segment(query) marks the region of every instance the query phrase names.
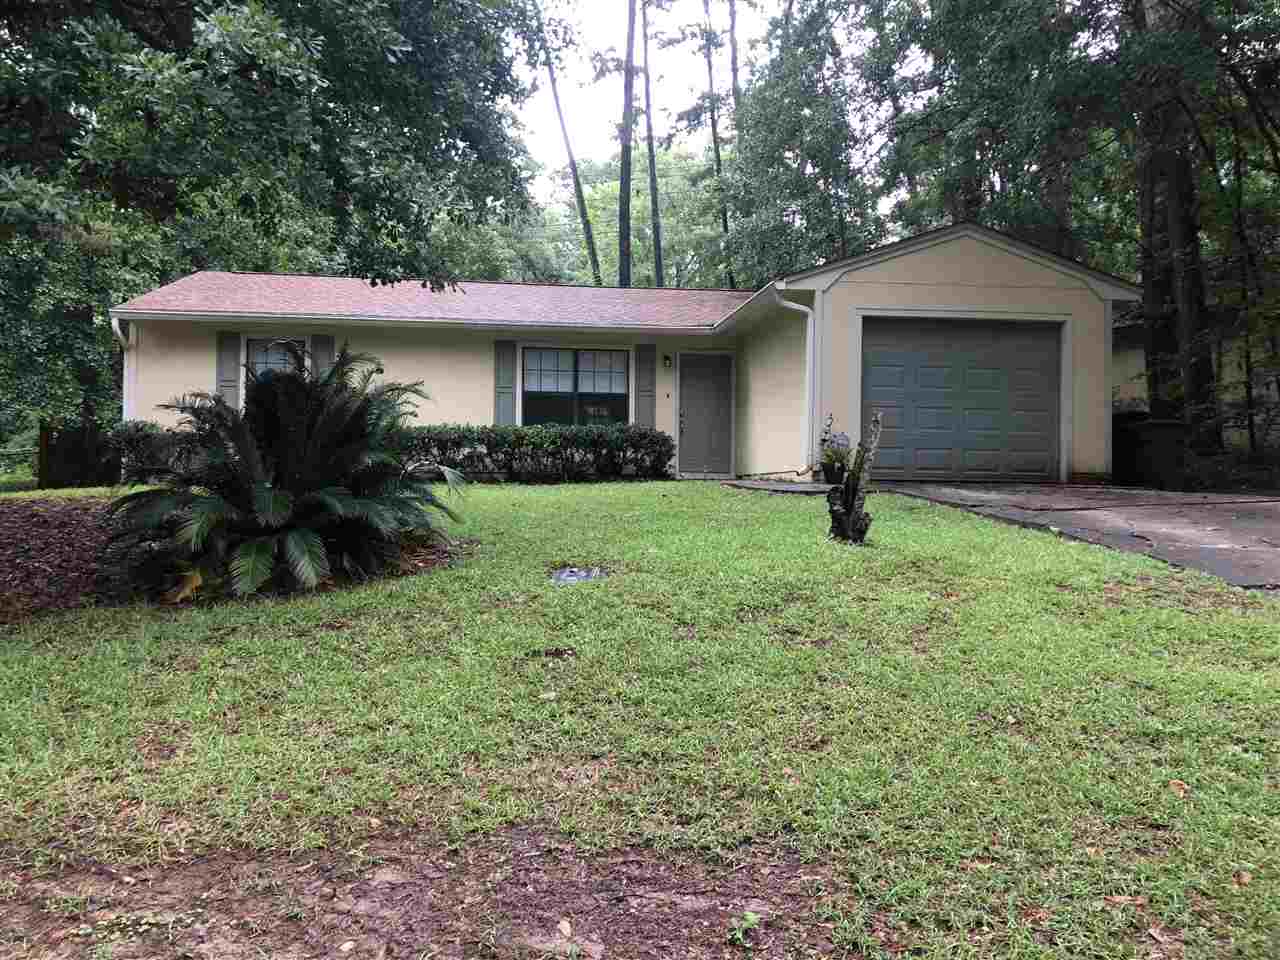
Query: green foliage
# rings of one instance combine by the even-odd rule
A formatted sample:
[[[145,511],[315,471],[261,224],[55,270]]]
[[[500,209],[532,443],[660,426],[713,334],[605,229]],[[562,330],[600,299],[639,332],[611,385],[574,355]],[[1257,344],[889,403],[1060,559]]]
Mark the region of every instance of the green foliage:
[[[163,427],[150,421],[130,420],[116,425],[110,432],[108,440],[113,451],[120,459],[124,483],[145,483],[160,477],[172,469],[180,469],[193,463],[199,454],[199,435],[190,430]]]
[[[511,480],[536,482],[618,478],[625,475],[654,479],[668,476],[675,449],[674,439],[660,430],[634,425],[592,425],[480,426],[448,424],[419,427],[409,431],[402,455],[408,462],[424,461],[450,467],[472,475],[494,475]]]
[[[733,945],[746,948],[751,946],[750,934],[761,925],[761,916],[756,913],[748,910],[730,920],[728,942]]]
[[[87,246],[91,237],[82,234],[78,243],[17,237],[0,247],[0,391],[8,410],[45,419],[78,418],[87,406],[91,416],[118,408],[119,394],[114,369],[118,359],[110,330],[96,312],[112,294],[119,276],[101,265],[97,256]]]
[[[443,283],[470,265],[457,235],[519,220],[527,203],[525,158],[506,108],[528,93],[516,69],[532,14],[524,0],[490,6],[458,0],[330,0],[301,4],[281,0],[178,5],[92,0],[83,3],[9,4],[0,13],[0,313],[0,393],[7,408],[48,421],[113,420],[119,407],[119,365],[106,308],[198,268],[357,274],[384,281],[413,277]]]
[[[672,287],[717,287],[723,284],[723,258],[711,160],[683,149],[669,148],[657,152],[665,284]],[[579,163],[587,205],[598,244],[602,276],[616,278],[618,269],[617,215],[620,180],[619,157],[603,162],[583,161]],[[656,280],[653,245],[653,227],[645,153],[639,150],[633,155],[632,252],[632,285],[653,286]],[[574,279],[581,284],[594,282],[584,247],[574,247]],[[566,172],[563,230],[571,229],[576,217]]]
[[[331,260],[354,273],[385,281],[417,276],[443,282],[456,274],[432,237],[440,221],[478,223],[526,203],[520,147],[503,106],[528,94],[516,66],[534,19],[527,3],[473,4],[460,0],[336,0],[303,4],[275,1],[185,6],[167,13],[159,7],[98,0],[82,4],[34,5],[5,11],[0,73],[0,208],[7,224],[23,229],[78,221],[83,203],[107,200],[158,225],[208,213],[196,198],[234,182],[232,200],[259,238],[290,230],[299,210],[329,221],[318,236]]]
[[[402,537],[433,531],[431,509],[451,513],[431,488],[432,466],[424,460],[405,466],[394,455],[403,448],[412,399],[426,397],[418,384],[372,383],[377,358],[351,354],[344,348],[329,371],[310,372],[303,353],[295,349],[293,371],[247,371],[244,413],[205,393],[184,397],[169,406],[185,417],[185,431],[167,431],[134,423],[120,426],[113,436],[133,477],[156,479],[160,486],[122,496],[111,509],[121,522],[117,564],[135,578],[154,581],[183,574],[205,581],[225,582],[236,595],[253,594],[269,584],[282,589],[312,589],[337,570],[354,577],[374,576],[398,558]],[[446,470],[451,484],[459,477]]]
[[[885,237],[884,222],[877,214],[874,184],[859,173],[860,159],[867,133],[856,126],[853,50],[843,51],[835,18],[824,8],[814,7],[811,15],[800,17],[785,37],[775,34],[773,54],[750,87],[735,118],[738,139],[726,171],[725,188],[731,211],[729,245],[735,275],[744,286],[759,287],[778,276],[862,252]]]

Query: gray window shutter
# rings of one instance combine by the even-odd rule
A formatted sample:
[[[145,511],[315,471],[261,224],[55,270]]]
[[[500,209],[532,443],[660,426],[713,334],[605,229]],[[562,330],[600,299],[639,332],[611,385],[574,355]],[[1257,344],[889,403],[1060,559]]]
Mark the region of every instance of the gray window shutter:
[[[216,360],[216,392],[228,405],[238,408],[240,400],[241,368],[240,358],[241,338],[238,332],[219,331],[217,335]]]
[[[516,342],[512,340],[494,340],[493,345],[493,422],[499,424],[512,424],[516,422]]]
[[[636,378],[635,424],[642,426],[652,427],[656,425],[656,345],[638,345],[635,349]]]
[[[335,347],[335,338],[331,335],[313,335],[311,337],[311,357],[314,372],[319,375],[326,373],[332,365],[336,356]]]

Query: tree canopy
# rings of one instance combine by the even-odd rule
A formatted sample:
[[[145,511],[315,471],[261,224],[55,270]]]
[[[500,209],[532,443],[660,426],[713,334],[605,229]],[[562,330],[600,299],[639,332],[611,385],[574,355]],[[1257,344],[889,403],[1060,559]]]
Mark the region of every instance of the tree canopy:
[[[0,395],[33,415],[56,421],[101,398],[74,385],[91,382],[115,390],[106,306],[194,269],[310,270],[363,276],[382,283],[417,277],[438,286],[459,276],[475,243],[460,246],[459,233],[484,231],[528,215],[528,163],[509,108],[529,94],[520,70],[535,21],[527,3],[476,4],[461,0],[265,0],[223,4],[178,0],[57,0],[42,4],[0,3],[0,334]]]

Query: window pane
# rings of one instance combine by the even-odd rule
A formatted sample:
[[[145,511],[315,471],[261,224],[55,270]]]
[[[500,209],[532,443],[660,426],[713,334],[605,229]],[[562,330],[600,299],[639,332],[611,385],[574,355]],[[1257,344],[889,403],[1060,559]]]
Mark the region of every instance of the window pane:
[[[626,397],[609,394],[599,394],[587,395],[579,396],[579,423],[587,425],[621,423],[627,423],[628,405]]]
[[[291,343],[300,349],[305,349],[305,339],[297,339],[286,340],[275,338],[254,338],[246,340],[246,358],[250,368],[256,371],[271,369],[290,371],[294,369],[294,360],[287,347],[287,343]]]
[[[546,423],[572,424],[574,420],[573,410],[574,406],[572,395],[545,393],[532,393],[526,392],[523,399],[523,421],[527,426]]]
[[[524,365],[523,422],[530,425],[542,423],[578,424],[601,424],[626,423],[628,419],[628,355],[626,351],[606,350],[583,350],[536,348],[525,350]]]

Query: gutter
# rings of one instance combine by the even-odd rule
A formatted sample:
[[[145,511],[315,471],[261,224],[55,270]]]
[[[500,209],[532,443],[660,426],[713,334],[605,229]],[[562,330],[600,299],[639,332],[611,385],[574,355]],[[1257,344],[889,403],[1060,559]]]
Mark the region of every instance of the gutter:
[[[642,335],[714,336],[724,332],[718,328],[725,320],[712,324],[692,326],[675,326],[632,324],[571,324],[539,323],[514,324],[508,320],[466,320],[413,317],[393,318],[351,315],[255,314],[235,314],[219,312],[171,311],[129,311],[112,312],[113,330],[118,319],[181,320],[196,323],[256,324],[261,325],[317,325],[351,327],[383,327],[400,328],[413,327],[439,329],[474,329],[516,332],[533,331],[577,332],[592,335],[604,333],[624,333]]]
[[[817,406],[817,361],[816,322],[813,308],[783,298],[779,292],[786,289],[786,278],[775,281],[769,288],[773,301],[781,309],[794,311],[803,315],[806,321],[805,386],[806,407],[805,414],[805,462],[807,467],[812,467],[816,461],[813,443],[815,410]]]

